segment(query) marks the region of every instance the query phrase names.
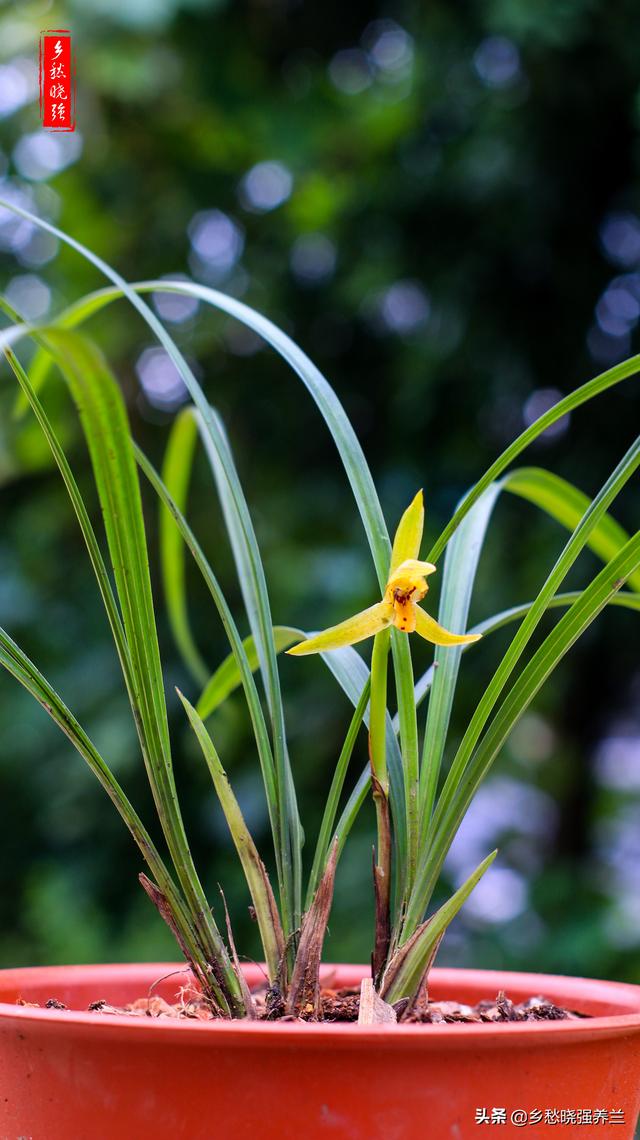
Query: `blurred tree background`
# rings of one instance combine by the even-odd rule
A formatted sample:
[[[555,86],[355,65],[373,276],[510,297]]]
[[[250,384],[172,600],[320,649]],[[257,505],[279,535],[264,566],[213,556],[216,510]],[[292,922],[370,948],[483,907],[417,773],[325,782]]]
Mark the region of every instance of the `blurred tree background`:
[[[633,351],[640,312],[640,12],[633,2],[494,0],[315,4],[292,0],[71,0],[64,4],[10,2],[0,6],[0,193],[56,221],[134,280],[182,273],[243,298],[290,331],[332,382],[350,415],[374,471],[391,528],[419,485],[426,489],[428,537],[435,537],[459,497],[515,435],[561,395]],[[444,892],[497,844],[502,854],[442,946],[439,962],[568,972],[640,980],[640,684],[635,617],[614,608],[602,615],[522,721],[475,803],[447,863]],[[140,859],[115,813],[66,740],[8,675],[0,678],[0,964],[171,958],[176,950],[136,882]],[[188,301],[157,295],[154,304],[194,364],[228,427],[265,556],[276,621],[318,628],[369,603],[377,593],[366,543],[332,444],[301,383],[254,335]],[[15,383],[3,367],[0,407],[0,620],[52,680],[113,766],[147,820],[151,805],[109,634],[74,518],[35,426],[12,415]],[[350,710],[318,660],[282,662],[292,749],[306,832],[312,841]],[[139,318],[121,302],[91,324],[125,387],[136,437],[158,463],[184,389]],[[633,379],[557,425],[522,460],[548,466],[593,495],[634,437],[640,401]],[[532,597],[565,540],[560,528],[517,501],[500,503],[481,566],[472,620]],[[0,214],[1,286],[26,317],[42,319],[103,282],[77,255],[4,210]],[[237,919],[240,949],[257,953],[243,886],[207,774],[175,700],[170,696],[178,775],[189,829],[212,900],[221,882]],[[368,955],[372,922],[370,867],[373,819],[367,806],[342,863],[326,955],[354,961]],[[78,56],[78,128],[73,135],[42,132],[37,111],[37,44],[41,28],[70,27]],[[231,698],[212,720],[212,732],[259,843],[268,854],[265,808],[241,698]],[[202,456],[194,474],[189,514],[235,605],[239,597],[214,491]],[[465,657],[453,728],[453,743],[509,636],[506,630]],[[66,393],[53,377],[44,392],[84,488],[90,485],[88,462]],[[223,633],[194,574],[192,615],[211,668],[226,654]],[[156,563],[157,601],[169,694],[177,682],[195,696],[168,634]],[[623,525],[637,529],[637,492],[627,491],[614,510]],[[587,582],[597,564],[586,554],[571,583]],[[158,511],[148,496],[148,525],[155,550]],[[429,663],[428,646],[414,646],[417,669]]]

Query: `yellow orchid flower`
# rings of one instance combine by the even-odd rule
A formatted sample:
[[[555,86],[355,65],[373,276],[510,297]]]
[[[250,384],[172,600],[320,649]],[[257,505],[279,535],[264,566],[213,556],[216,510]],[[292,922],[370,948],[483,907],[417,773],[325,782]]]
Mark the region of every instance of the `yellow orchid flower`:
[[[304,641],[288,650],[288,654],[298,656],[325,651],[351,645],[373,636],[391,625],[406,633],[417,632],[421,637],[435,645],[448,646],[473,643],[482,635],[456,634],[449,632],[419,606],[428,591],[426,577],[437,570],[433,564],[418,559],[424,524],[423,494],[420,490],[402,516],[394,538],[389,574],[382,601],[344,621]]]

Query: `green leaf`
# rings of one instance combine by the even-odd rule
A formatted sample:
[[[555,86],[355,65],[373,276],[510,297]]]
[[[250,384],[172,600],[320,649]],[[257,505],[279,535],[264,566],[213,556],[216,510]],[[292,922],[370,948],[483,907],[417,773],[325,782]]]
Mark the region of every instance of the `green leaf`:
[[[129,651],[121,618],[98,542],[82,497],[64,452],[29,377],[11,349],[6,349],[5,355],[20,385],[21,392],[27,407],[32,409],[51,450],[62,477],[82,532],[107,615],[131,700],[135,700],[135,688]]]
[[[443,793],[445,798],[449,787],[454,786],[460,773],[464,766],[497,699],[529,641],[549,603],[579,555],[598,528],[610,505],[635,472],[640,464],[640,436],[631,446],[593,501],[587,500],[586,509],[557,560],[538,595],[515,635],[478,706],[452,764]]]
[[[500,491],[499,485],[492,484],[475,503],[453,535],[446,552],[438,619],[445,628],[461,634],[466,630],[469,610],[479,559],[494,506]],[[427,715],[420,782],[420,848],[424,849],[432,813],[448,731],[462,654],[462,646],[454,647],[436,647],[433,668],[434,674]]]
[[[461,529],[483,501],[484,496],[492,492],[492,488],[507,490],[535,504],[568,529],[572,531],[590,504],[589,498],[571,483],[544,469],[536,468],[521,468],[507,474],[499,483],[493,484],[474,505],[461,525]],[[605,513],[588,536],[586,546],[605,561],[620,550],[628,538],[626,531],[611,515]],[[473,626],[470,632],[485,635],[525,616],[533,602],[504,611]],[[415,687],[416,706],[420,704],[430,689],[436,672],[432,665],[418,681]],[[578,595],[567,593],[559,595],[549,603],[549,608],[570,604]],[[625,594],[614,599],[614,604],[637,608],[632,595]],[[439,669],[448,664],[451,669],[456,661],[453,652],[450,657],[443,655],[443,661],[439,662]],[[640,590],[640,574],[631,576],[629,584],[634,590]],[[465,565],[464,553],[460,551],[460,557],[451,557],[452,566]],[[444,616],[441,608],[440,615],[443,625],[454,621],[455,617]],[[448,580],[449,547],[445,566],[445,587]],[[394,729],[398,731],[398,717],[394,721]],[[450,543],[450,548],[455,543],[457,531]],[[470,646],[462,646],[460,651],[465,652]],[[461,616],[462,625],[467,620]],[[428,755],[426,743],[424,755]],[[454,546],[454,555],[459,548]]]
[[[450,796],[442,799],[428,858],[422,866],[417,882],[412,906],[417,910],[423,898],[429,898],[435,886],[447,853],[471,800],[514,727],[546,680],[579,637],[591,624],[606,605],[612,601],[623,584],[640,566],[640,531],[634,535],[617,555],[609,561],[593,581],[578,597],[537,650],[506,696],[472,758],[459,778]]]
[[[490,517],[498,495],[503,488],[535,504],[571,531],[575,528],[590,504],[589,498],[567,481],[541,468],[522,468],[509,473],[498,483],[491,484],[473,505],[452,537],[447,547],[439,615],[439,620],[445,627],[459,631],[465,630],[478,559]],[[462,651],[460,647],[446,650],[436,648],[434,671],[426,726],[421,777],[421,849],[426,842],[447,735]],[[606,512],[589,535],[586,545],[606,561],[623,546],[628,537],[623,528]],[[636,576],[633,587],[640,587],[640,576]],[[479,626],[473,632],[485,632]]]
[[[564,416],[624,380],[640,372],[640,354],[620,363],[584,384],[562,399],[530,425],[494,462],[470,491],[438,538],[427,556],[427,561],[436,562],[463,518],[480,496],[523,450],[546,430]]]
[[[198,934],[192,923],[182,897],[141,820],[108,766],[84,730],[56,691],[18,645],[0,627],[0,663],[38,702],[67,737],[96,777],[118,811],[170,906],[173,918],[190,961],[205,989],[212,987],[221,1008],[227,1008],[226,998],[210,973],[208,961],[203,952]]]
[[[349,764],[358,735],[369,703],[370,679],[366,683],[356,706],[334,773],[328,797],[326,802],[309,879],[305,904],[305,910],[309,909],[325,869],[331,846],[334,839],[338,841],[338,857],[342,851],[346,837],[345,827],[334,830],[335,819]],[[368,779],[364,786],[364,795],[368,791]]]
[[[320,372],[290,338],[272,323],[241,302],[209,288],[188,282],[150,281],[131,286],[104,261],[56,227],[16,207],[19,213],[75,249],[104,273],[117,286],[89,296],[60,319],[76,324],[85,319],[84,304],[87,316],[96,312],[101,302],[105,304],[122,295],[139,311],[168,353],[183,379],[199,411],[212,448],[222,469],[231,512],[236,515],[237,530],[249,556],[249,581],[253,590],[258,589],[260,630],[251,629],[259,644],[262,638],[268,668],[267,695],[270,704],[274,734],[274,749],[280,801],[289,800],[288,818],[292,829],[289,848],[282,851],[287,877],[299,877],[301,833],[292,801],[293,789],[284,736],[284,727],[274,651],[268,640],[271,623],[263,573],[247,508],[224,436],[192,371],[165,328],[136,292],[169,291],[194,296],[236,318],[262,336],[292,367],[310,392],[329,427],[344,464],[369,541],[381,589],[386,582],[391,550],[391,545],[374,484],[356,435],[337,397]],[[413,684],[408,645],[394,636],[393,647],[397,690],[403,728],[403,742],[409,761],[417,771],[417,730],[414,726],[415,712],[411,704]],[[285,884],[288,897],[299,893],[297,884]],[[398,828],[403,826],[404,813],[395,823]]]
[[[265,720],[255,682],[238,630],[221,588],[191,528],[167,490],[162,480],[142,451],[136,445],[134,449],[138,464],[162,503],[172,515],[177,527],[199,570],[216,607],[240,674],[255,737],[272,828],[276,857],[278,850],[278,821],[273,758]]]
[[[568,481],[542,468],[521,468],[508,473],[501,482],[503,489],[536,505],[570,531],[575,528],[590,504],[590,498]],[[623,547],[629,536],[622,526],[606,512],[590,535],[586,545],[603,561],[608,561]],[[629,584],[634,590],[640,590],[640,574],[630,577]]]
[[[195,925],[212,958],[220,964],[231,1002],[241,1009],[239,985],[223,941],[215,924],[193,862],[178,803],[172,765],[164,690],[148,564],[148,556],[137,472],[126,412],[120,390],[98,348],[77,333],[48,327],[40,334],[60,366],[77,407],[88,446],[101,506],[131,665],[134,713],[152,793],[169,850]]]
[[[233,652],[223,661],[210,678],[205,686],[196,706],[198,714],[205,720],[241,685],[242,679],[236,659]],[[304,636],[301,630],[287,626],[273,626],[273,641],[277,653],[283,652]],[[242,643],[248,666],[254,674],[259,667],[258,651],[253,636],[249,635]]]
[[[301,905],[301,848],[303,839],[298,814],[292,775],[286,747],[284,719],[275,651],[271,639],[272,623],[264,573],[247,505],[223,432],[193,372],[172,338],[155,314],[130,285],[103,260],[67,234],[29,212],[10,205],[10,209],[31,221],[35,226],[54,234],[98,268],[132,304],[155,334],[179,372],[200,414],[203,426],[223,476],[221,481],[227,518],[232,517],[236,535],[241,541],[248,571],[246,586],[254,595],[259,628],[252,629],[265,662],[267,695],[272,723],[277,790],[280,818],[280,849],[279,874],[287,933],[292,933],[298,925]],[[289,338],[274,326],[238,302],[219,293],[219,308],[239,307],[245,324],[261,324],[265,336],[295,365],[301,364],[305,373],[327,385],[317,371]],[[88,310],[95,313],[97,300],[93,297],[86,300]],[[351,425],[340,408],[346,426],[358,447]],[[76,321],[82,320],[82,313],[76,310]]]
[[[437,829],[463,776],[468,761],[493,708],[555,593],[618,493],[640,465],[640,436],[629,449],[582,517],[556,562],[534,602],[517,631],[503,658],[490,681],[473,715],[450,767],[434,814],[431,834]],[[431,845],[425,849],[424,858],[419,870],[413,894],[406,911],[402,940],[410,936],[421,920],[429,900],[429,894],[425,894],[425,883],[429,882],[429,890],[433,890],[433,881],[428,870],[432,861]]]
[[[91,295],[86,295],[73,304],[57,317],[55,322],[57,327],[73,329],[90,317],[93,312],[99,312],[103,306],[102,298],[97,297],[92,307]],[[31,383],[34,393],[40,393],[52,369],[55,365],[55,359],[43,343],[39,343],[30,362],[29,371]],[[14,415],[18,420],[25,415],[29,408],[29,401],[22,390],[17,396],[14,407]],[[11,318],[18,323],[22,323],[22,318],[14,311]],[[8,312],[9,308],[3,298],[0,303]]]
[[[403,944],[391,960],[384,975],[380,995],[390,1004],[405,998],[413,1003],[425,981],[444,933],[497,855],[495,849],[476,869],[450,899],[424,923],[417,928],[410,939]]]
[[[320,655],[325,665],[334,676],[355,708],[365,686],[370,679],[370,672],[365,662],[353,647],[343,647]],[[391,718],[387,712],[386,719],[386,750],[390,789],[390,800],[392,807],[394,821],[400,820],[402,825],[402,815],[404,808],[403,760],[393,728]],[[395,863],[401,866],[406,866],[406,827],[401,825],[395,831],[396,856]],[[362,778],[367,786],[369,781],[369,767],[368,764]],[[370,726],[369,710],[364,713],[365,725]]]
[[[370,791],[370,772],[368,764],[361,774],[344,807],[335,829],[335,838],[338,843],[339,852],[341,851],[353,826],[361,808],[368,798]],[[395,862],[400,861],[397,855]],[[397,843],[395,848],[397,852]]]
[[[185,697],[177,691],[200,745],[237,852],[240,859],[251,896],[258,924],[268,970],[270,984],[275,984],[281,973],[285,949],[284,938],[276,904],[265,867],[260,857],[211,738],[201,718]]]
[[[196,682],[201,686],[205,684],[209,675],[209,671],[197,647],[189,621],[185,580],[184,543],[171,512],[160,502],[160,551],[161,569],[170,624],[177,646],[186,665]],[[162,475],[164,483],[179,509],[184,513],[186,504],[197,435],[197,427],[191,407],[187,407],[177,415],[172,426],[163,464]]]
[[[212,469],[232,550],[250,627],[257,649],[270,714],[275,766],[279,845],[278,858],[278,877],[286,936],[288,938],[299,928],[301,917],[301,855],[303,840],[296,795],[287,748],[284,714],[266,578],[253,526],[222,421],[214,409],[207,404],[207,415],[203,414],[199,404],[198,424]]]
[[[525,617],[535,603],[529,602],[502,611],[474,625],[468,632],[485,636]],[[416,704],[418,707],[430,691],[436,671],[432,664],[419,679],[415,687],[415,696]],[[640,611],[640,594],[623,591],[610,600],[611,605]],[[556,595],[547,605],[549,610],[570,605],[581,596],[581,591],[571,591]],[[392,721],[394,731],[397,732],[397,716]],[[462,649],[465,653],[471,645],[462,645]]]

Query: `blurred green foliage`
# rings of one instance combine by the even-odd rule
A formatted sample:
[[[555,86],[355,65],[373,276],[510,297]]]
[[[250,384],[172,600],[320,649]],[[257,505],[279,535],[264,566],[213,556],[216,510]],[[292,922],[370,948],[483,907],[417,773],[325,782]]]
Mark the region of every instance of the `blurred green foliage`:
[[[530,4],[528,0],[320,5],[283,0],[71,0],[0,5],[1,192],[32,203],[134,280],[182,272],[241,296],[291,332],[336,386],[371,461],[391,527],[419,485],[425,487],[431,538],[466,488],[530,419],[568,390],[632,351],[640,308],[639,10],[630,0]],[[469,854],[502,847],[493,891],[455,924],[439,961],[640,978],[640,677],[634,616],[613,610],[602,616],[522,723],[487,787],[450,874],[455,879]],[[66,741],[7,677],[0,679],[0,964],[175,957],[175,949],[137,885],[138,857],[118,819]],[[200,312],[169,311],[157,302],[227,422],[265,556],[276,621],[319,628],[369,602],[376,591],[365,543],[335,453],[311,402],[282,362],[231,321]],[[149,821],[151,804],[107,629],[76,526],[36,428],[13,417],[14,386],[3,368],[0,406],[0,619],[48,675],[100,746]],[[306,830],[313,837],[350,711],[319,663],[282,663],[293,752]],[[559,529],[520,503],[501,503],[481,569],[472,620],[532,597],[564,539]],[[159,462],[177,392],[142,323],[120,302],[91,325],[125,385],[137,440]],[[634,437],[640,403],[636,382],[582,410],[524,459],[554,469],[593,494]],[[16,226],[0,214],[1,282],[17,307],[37,318],[103,283],[75,254]],[[193,843],[212,899],[221,882],[233,912],[246,914],[245,890],[203,765],[175,700],[171,701],[179,779]],[[366,809],[340,869],[327,954],[349,960],[367,955],[371,928],[371,812]],[[41,28],[71,27],[78,58],[78,131],[73,135],[44,135],[39,128],[35,65]],[[258,842],[266,839],[265,807],[240,696],[215,713],[212,732]],[[196,530],[235,602],[239,598],[211,480],[203,461],[196,466],[191,513]],[[498,656],[503,633],[465,660],[453,738]],[[193,575],[193,611],[203,653],[213,669],[227,652],[207,598]],[[60,385],[52,379],[44,392],[65,442],[75,438],[74,416]],[[190,686],[169,639],[157,590],[168,688]],[[637,528],[637,495],[630,491],[616,505],[620,522]],[[249,920],[238,919],[239,943],[249,956],[257,945]],[[90,475],[79,441],[74,460],[84,490]],[[149,497],[148,526],[155,544],[156,508]],[[586,555],[579,582],[596,566]]]

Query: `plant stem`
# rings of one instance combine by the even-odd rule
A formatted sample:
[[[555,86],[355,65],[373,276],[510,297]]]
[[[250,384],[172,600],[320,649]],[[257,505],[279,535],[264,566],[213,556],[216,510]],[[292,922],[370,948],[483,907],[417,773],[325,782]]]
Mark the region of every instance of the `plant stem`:
[[[390,640],[390,630],[386,629],[375,635],[372,655],[369,736],[369,750],[373,796],[376,812],[377,834],[377,850],[374,857],[374,884],[376,900],[376,923],[373,968],[374,982],[380,977],[386,961],[390,944],[391,878],[391,834],[388,798],[389,790],[386,756],[386,725],[388,660]]]
[[[390,633],[388,628],[378,633],[374,638],[371,667],[371,684],[369,734],[369,747],[371,770],[379,784],[385,797],[389,795],[389,785],[387,769],[386,740],[387,682]]]
[[[409,638],[398,630],[392,630],[392,646],[398,708],[406,814],[407,852],[405,866],[398,868],[400,873],[398,905],[404,907],[413,887],[417,869],[420,819],[419,814],[419,794],[420,776],[417,719],[412,659]]]

